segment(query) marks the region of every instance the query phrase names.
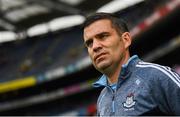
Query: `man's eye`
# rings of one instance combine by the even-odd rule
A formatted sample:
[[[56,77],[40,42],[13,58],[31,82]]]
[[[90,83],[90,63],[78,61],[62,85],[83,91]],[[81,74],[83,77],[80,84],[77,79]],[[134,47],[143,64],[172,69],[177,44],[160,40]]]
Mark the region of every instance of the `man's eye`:
[[[102,36],[101,34],[99,38],[101,39],[105,39],[110,35],[106,34],[102,34]]]
[[[85,44],[86,46],[87,47],[91,47],[93,43],[93,41],[92,40],[88,40],[88,42],[87,40]]]

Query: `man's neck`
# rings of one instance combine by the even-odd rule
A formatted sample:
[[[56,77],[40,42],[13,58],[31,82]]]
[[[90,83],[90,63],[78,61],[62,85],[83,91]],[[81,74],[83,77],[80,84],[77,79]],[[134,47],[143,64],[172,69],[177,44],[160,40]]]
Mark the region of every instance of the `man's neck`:
[[[121,69],[119,71],[113,72],[115,73],[111,75],[107,75],[108,77],[108,82],[109,84],[113,84],[118,82],[118,79]]]
[[[127,63],[128,59],[130,58],[129,54],[128,54],[124,56],[121,61],[117,66],[117,67],[114,68],[114,70],[110,70],[112,71],[106,74],[108,76],[108,80],[109,84],[113,84],[118,82],[118,80],[121,70],[123,64]]]

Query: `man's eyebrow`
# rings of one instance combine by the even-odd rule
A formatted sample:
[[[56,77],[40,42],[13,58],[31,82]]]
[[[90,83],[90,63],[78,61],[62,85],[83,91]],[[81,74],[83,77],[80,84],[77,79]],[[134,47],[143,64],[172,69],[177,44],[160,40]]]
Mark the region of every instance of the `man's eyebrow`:
[[[95,35],[95,37],[101,37],[101,36],[110,34],[111,33],[104,31],[106,32],[102,32]]]

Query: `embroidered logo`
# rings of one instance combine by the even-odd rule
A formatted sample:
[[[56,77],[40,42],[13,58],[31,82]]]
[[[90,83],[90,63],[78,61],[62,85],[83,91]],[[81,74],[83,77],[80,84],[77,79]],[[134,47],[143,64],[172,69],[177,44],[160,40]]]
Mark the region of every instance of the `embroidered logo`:
[[[134,99],[134,95],[135,94],[131,93],[127,95],[129,96],[126,97],[126,101],[123,103],[123,107],[127,109],[125,110],[134,110],[134,106],[136,103],[136,101]]]

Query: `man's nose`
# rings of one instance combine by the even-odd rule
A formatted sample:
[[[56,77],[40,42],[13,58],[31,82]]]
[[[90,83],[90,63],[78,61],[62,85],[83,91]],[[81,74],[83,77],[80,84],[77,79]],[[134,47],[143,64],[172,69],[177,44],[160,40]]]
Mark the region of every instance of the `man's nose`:
[[[99,51],[102,47],[101,43],[99,41],[95,40],[94,39],[93,48],[94,53],[95,52]]]

